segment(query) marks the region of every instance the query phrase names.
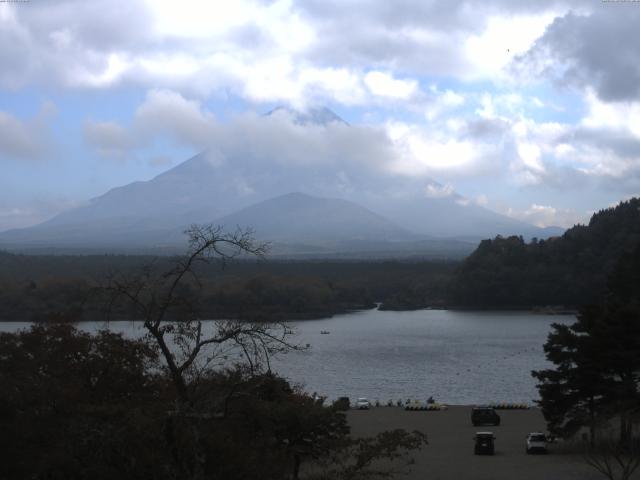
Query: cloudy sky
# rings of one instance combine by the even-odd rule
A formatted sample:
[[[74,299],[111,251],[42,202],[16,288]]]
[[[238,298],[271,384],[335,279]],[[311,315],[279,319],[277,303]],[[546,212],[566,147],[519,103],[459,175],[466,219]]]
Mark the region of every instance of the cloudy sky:
[[[260,158],[263,170],[271,162],[307,166],[310,172],[325,160],[341,182],[347,175],[376,175],[379,180],[409,177],[423,183],[425,197],[443,197],[455,192],[490,209],[543,226],[586,222],[593,211],[640,193],[640,47],[637,30],[640,20],[640,3],[628,1],[416,1],[186,1],[29,0],[0,2],[0,230],[33,224],[119,185],[151,178],[206,148],[231,157],[229,149],[268,144]],[[280,105],[302,110],[326,105],[352,126],[321,129],[277,122],[264,126],[262,114]],[[251,170],[240,182],[239,188],[251,188]],[[307,139],[313,162],[303,163]]]

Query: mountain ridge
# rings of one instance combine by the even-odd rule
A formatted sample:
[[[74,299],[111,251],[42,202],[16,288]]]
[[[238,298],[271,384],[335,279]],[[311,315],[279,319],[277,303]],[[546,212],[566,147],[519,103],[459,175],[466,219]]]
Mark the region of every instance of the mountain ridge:
[[[277,224],[287,225],[292,232],[296,222],[301,223],[295,236],[274,239],[283,244],[307,244],[313,240],[324,251],[333,242],[330,250],[335,253],[341,248],[353,251],[354,243],[382,241],[384,249],[392,248],[397,239],[425,247],[432,239],[458,238],[467,243],[499,235],[522,235],[527,238],[546,236],[553,233],[497,213],[469,202],[455,192],[443,198],[429,198],[425,192],[425,185],[443,187],[433,180],[396,177],[389,180],[393,187],[386,191],[368,178],[366,170],[360,172],[364,180],[355,179],[343,187],[344,178],[331,171],[318,172],[303,161],[294,164],[251,159],[252,150],[223,154],[215,148],[201,152],[147,181],[137,181],[111,189],[77,208],[63,212],[51,219],[34,226],[0,232],[0,248],[31,247],[80,247],[101,248],[108,252],[111,247],[160,248],[181,245],[175,233],[194,223],[232,222],[233,218],[247,220],[245,227],[256,227],[252,223],[258,223],[274,237]],[[337,207],[323,216],[335,216],[333,225],[324,217],[325,230],[319,229],[305,218],[316,214],[309,203],[306,216],[300,212],[292,214],[297,220],[283,221],[275,208],[258,217],[240,211],[294,192],[321,198],[351,202],[351,219],[337,222],[343,212]],[[270,116],[284,113],[289,121],[303,125],[348,124],[328,108],[323,108],[301,112],[280,107],[266,114]],[[368,238],[363,234],[353,236],[350,224],[382,228],[381,218],[393,224],[381,230],[372,229]],[[270,228],[263,222],[270,217],[274,219]]]

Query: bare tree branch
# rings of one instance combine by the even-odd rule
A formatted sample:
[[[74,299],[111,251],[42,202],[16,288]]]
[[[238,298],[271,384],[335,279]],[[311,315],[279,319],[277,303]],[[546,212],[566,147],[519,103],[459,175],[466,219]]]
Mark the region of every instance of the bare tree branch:
[[[299,348],[287,341],[292,331],[283,323],[265,324],[236,321],[208,321],[206,333],[192,300],[180,290],[192,286],[199,290],[203,287],[195,270],[198,263],[208,263],[212,258],[224,263],[243,255],[264,258],[268,245],[254,241],[252,230],[238,228],[232,233],[225,232],[222,227],[214,225],[192,225],[185,233],[188,237],[188,250],[185,256],[176,260],[173,266],[162,272],[157,272],[157,262],[144,266],[139,275],[129,278],[119,278],[114,275],[109,279],[105,290],[110,293],[110,309],[118,299],[125,299],[142,319],[145,327],[160,349],[181,401],[185,405],[189,403],[187,387],[189,380],[198,376],[197,362],[204,349],[208,347],[227,344],[241,351],[253,371],[265,363],[270,368],[269,356],[279,352]],[[204,366],[210,366],[213,361],[213,357],[207,357]]]

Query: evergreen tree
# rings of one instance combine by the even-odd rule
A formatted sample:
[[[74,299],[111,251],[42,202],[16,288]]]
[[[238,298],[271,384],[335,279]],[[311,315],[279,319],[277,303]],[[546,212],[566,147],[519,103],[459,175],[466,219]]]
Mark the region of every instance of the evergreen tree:
[[[556,368],[532,372],[533,376],[539,380],[540,404],[551,431],[564,436],[570,435],[586,425],[590,428],[593,443],[597,424],[617,417],[620,421],[620,442],[624,444],[631,442],[633,420],[640,410],[640,280],[640,244],[634,250],[621,256],[609,280],[609,291],[604,306],[589,306],[581,309],[576,323],[570,326],[555,324],[544,348],[548,359]]]

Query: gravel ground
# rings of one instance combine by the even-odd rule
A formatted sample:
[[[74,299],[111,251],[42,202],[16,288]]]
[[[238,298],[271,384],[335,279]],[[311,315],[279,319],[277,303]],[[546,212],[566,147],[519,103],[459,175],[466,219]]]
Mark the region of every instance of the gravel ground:
[[[545,432],[545,422],[539,409],[498,411],[501,417],[501,427],[473,427],[470,421],[470,406],[454,406],[445,411],[408,411],[395,407],[381,407],[360,411],[352,410],[347,413],[354,436],[369,436],[385,430],[400,428],[422,431],[427,434],[429,445],[414,454],[415,464],[409,467],[409,474],[398,478],[429,480],[451,479],[490,480],[512,479],[527,480],[595,480],[606,478],[585,464],[580,454],[563,452],[568,449],[560,444],[551,444],[548,455],[526,455],[525,450],[525,437],[527,433],[536,431]],[[495,456],[478,456],[473,454],[473,436],[476,431],[492,431],[496,437],[495,443],[496,451]],[[636,472],[634,479],[640,478],[640,472]]]

